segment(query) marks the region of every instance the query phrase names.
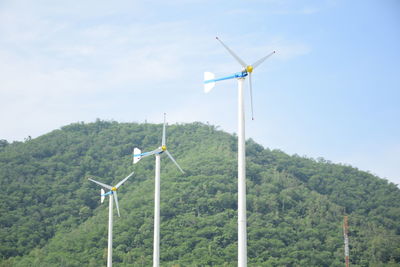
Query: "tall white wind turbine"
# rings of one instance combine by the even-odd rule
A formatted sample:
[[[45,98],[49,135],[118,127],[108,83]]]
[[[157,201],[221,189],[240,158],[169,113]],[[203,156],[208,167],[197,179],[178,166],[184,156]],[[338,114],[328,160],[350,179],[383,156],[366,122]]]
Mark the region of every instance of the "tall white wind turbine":
[[[113,217],[113,200],[114,198],[119,218],[120,216],[119,206],[118,202],[117,191],[120,186],[134,174],[134,172],[133,172],[129,174],[129,175],[114,186],[111,186],[94,180],[90,178],[88,179],[91,181],[103,187],[102,189],[101,187],[101,203],[103,203],[106,195],[110,196],[109,197],[109,214],[108,235],[108,248],[107,263],[107,267],[112,267],[112,239]],[[110,190],[109,192],[105,193],[105,191],[103,188]]]
[[[253,70],[265,61],[265,60],[276,52],[274,51],[261,58],[251,65],[248,65],[227,46],[217,37],[216,38],[236,60],[243,68],[242,71],[228,76],[216,79],[214,74],[210,72],[204,72],[204,90],[207,94],[214,87],[216,82],[218,81],[236,78],[238,82],[238,267],[247,267],[247,228],[246,205],[246,184],[245,149],[245,121],[243,88],[244,80],[248,75],[249,79],[252,119],[254,119],[253,112],[252,81],[252,74]]]
[[[133,163],[136,164],[141,158],[153,155],[155,155],[155,184],[154,217],[154,230],[153,253],[153,267],[159,267],[159,259],[160,251],[159,247],[160,239],[160,156],[165,153],[172,161],[183,174],[184,172],[172,156],[167,149],[166,142],[166,127],[165,112],[164,114],[164,120],[162,136],[162,142],[161,146],[154,150],[149,152],[142,153],[139,148],[134,148],[133,155]]]

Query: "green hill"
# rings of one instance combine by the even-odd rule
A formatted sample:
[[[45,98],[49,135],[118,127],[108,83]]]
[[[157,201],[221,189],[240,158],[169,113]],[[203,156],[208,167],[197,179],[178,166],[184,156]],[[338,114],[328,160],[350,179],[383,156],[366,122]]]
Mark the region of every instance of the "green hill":
[[[0,141],[0,183],[3,198],[0,202],[0,266],[103,266],[106,260],[108,204],[100,205],[99,187],[86,180],[90,176],[110,184],[119,180],[135,169],[135,174],[119,191],[121,218],[115,217],[114,230],[114,266],[150,266],[152,262],[154,159],[148,157],[133,167],[131,153],[134,145],[146,150],[157,148],[161,138],[161,124],[141,124],[98,121],[94,123],[75,123],[37,138],[11,144],[4,140]],[[280,151],[266,149],[249,139],[247,145],[247,165],[248,247],[249,266],[344,266],[342,223],[344,213],[349,215],[350,233],[350,257],[352,266],[400,266],[400,190],[396,185],[353,167],[335,164],[322,159],[317,160],[296,156],[290,156]],[[167,128],[169,150],[187,173],[183,176],[169,160],[161,158],[161,266],[235,266],[237,255],[237,172],[236,137],[201,123],[172,125]]]

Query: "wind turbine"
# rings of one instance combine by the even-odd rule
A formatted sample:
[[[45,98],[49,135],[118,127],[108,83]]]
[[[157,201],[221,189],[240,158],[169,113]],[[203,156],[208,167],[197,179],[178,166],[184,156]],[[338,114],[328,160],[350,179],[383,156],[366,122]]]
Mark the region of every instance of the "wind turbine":
[[[238,82],[238,266],[243,267],[247,266],[247,235],[246,200],[246,184],[245,149],[245,127],[244,104],[243,88],[244,80],[248,75],[249,79],[251,104],[252,119],[254,120],[253,111],[252,82],[252,71],[261,64],[268,58],[276,52],[274,51],[261,58],[251,65],[248,65],[227,46],[217,37],[216,38],[236,60],[243,68],[242,71],[225,77],[215,79],[215,75],[210,72],[204,72],[204,90],[207,94],[214,87],[216,82],[219,81],[236,78]]]
[[[160,251],[159,253],[160,233],[160,156],[165,153],[172,161],[178,168],[183,174],[184,172],[172,156],[167,149],[166,142],[166,127],[165,112],[164,114],[164,120],[162,138],[162,142],[161,146],[154,150],[149,152],[142,153],[139,148],[134,148],[133,155],[133,163],[136,164],[141,158],[153,155],[155,155],[155,197],[154,206],[155,204],[154,211],[154,227],[153,260],[153,267],[159,267],[159,257]]]
[[[108,235],[108,250],[107,263],[107,267],[112,267],[112,239],[113,217],[113,197],[115,202],[119,218],[120,216],[119,206],[118,202],[117,191],[120,186],[134,174],[134,172],[133,172],[129,174],[129,175],[114,186],[111,186],[94,180],[90,178],[87,178],[91,181],[103,187],[102,189],[101,187],[101,203],[103,203],[106,195],[110,196],[109,197],[109,214]],[[109,192],[105,193],[105,191],[103,188],[110,190]]]

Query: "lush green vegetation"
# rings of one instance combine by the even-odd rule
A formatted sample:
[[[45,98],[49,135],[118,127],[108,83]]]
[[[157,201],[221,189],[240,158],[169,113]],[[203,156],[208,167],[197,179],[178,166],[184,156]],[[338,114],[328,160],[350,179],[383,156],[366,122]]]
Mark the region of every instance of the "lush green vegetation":
[[[99,187],[87,181],[88,176],[109,183],[118,181],[134,169],[136,174],[119,191],[121,218],[115,218],[114,231],[114,266],[150,266],[152,261],[153,193],[154,159],[148,157],[133,167],[131,160],[132,147],[137,146],[146,150],[156,148],[161,139],[161,125],[106,122],[99,120],[91,124],[76,123],[37,138],[11,144],[4,140],[0,140],[0,182],[3,197],[0,203],[0,266],[100,266],[105,264],[107,240],[107,204],[100,205]],[[342,222],[344,213],[349,214],[351,266],[400,266],[400,191],[397,186],[377,177],[349,166],[333,164],[322,159],[315,160],[266,149],[249,139],[247,143],[248,231],[248,246],[249,266],[343,266],[343,245]],[[161,188],[161,266],[235,266],[237,251],[237,219],[236,138],[213,127],[197,123],[168,126],[168,147],[187,174],[182,175],[169,160],[162,159]]]

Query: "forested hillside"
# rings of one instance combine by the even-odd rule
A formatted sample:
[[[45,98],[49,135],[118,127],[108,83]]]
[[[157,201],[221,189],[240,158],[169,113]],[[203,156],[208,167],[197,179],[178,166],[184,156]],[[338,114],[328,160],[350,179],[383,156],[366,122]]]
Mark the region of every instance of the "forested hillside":
[[[99,120],[93,123],[75,123],[37,138],[19,142],[0,141],[0,183],[2,194],[0,205],[0,266],[104,266],[106,261],[108,203],[101,205],[99,187],[88,181],[88,176],[109,184],[120,180],[134,170],[134,175],[118,192],[121,217],[114,220],[114,266],[152,266],[154,157],[146,158],[133,166],[131,153],[134,146],[147,150],[157,148],[160,142],[162,125],[108,122]],[[247,144],[247,164],[248,248],[249,266],[344,266],[342,221],[344,213],[349,215],[349,230],[351,266],[400,266],[400,190],[396,185],[353,167],[335,164],[322,159],[317,160],[296,156],[290,156],[281,151],[267,149],[248,139]],[[161,158],[161,266],[235,266],[237,255],[237,170],[236,137],[201,123],[172,125],[167,128],[167,146],[186,173],[182,175],[171,161]]]

